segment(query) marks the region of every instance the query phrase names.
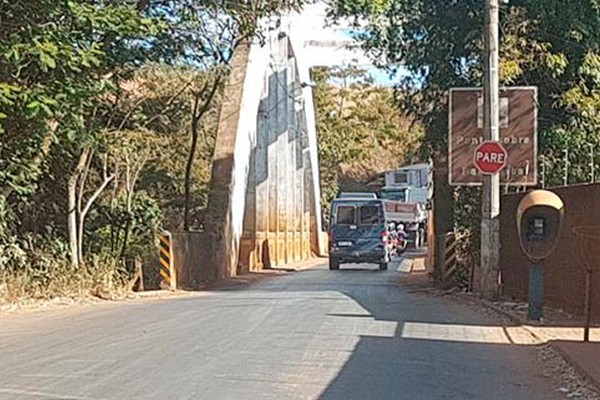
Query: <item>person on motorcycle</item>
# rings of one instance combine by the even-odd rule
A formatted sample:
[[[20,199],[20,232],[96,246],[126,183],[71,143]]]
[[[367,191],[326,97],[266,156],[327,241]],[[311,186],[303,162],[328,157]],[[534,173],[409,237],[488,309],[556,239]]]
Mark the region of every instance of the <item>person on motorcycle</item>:
[[[394,256],[397,255],[398,245],[398,236],[395,223],[394,222],[390,222],[387,229],[388,231],[388,244],[390,249],[390,253]]]
[[[407,239],[406,241],[407,236],[404,225],[404,224],[399,223],[396,227],[396,231],[398,244],[398,251],[399,253],[403,252],[406,248],[407,244]]]

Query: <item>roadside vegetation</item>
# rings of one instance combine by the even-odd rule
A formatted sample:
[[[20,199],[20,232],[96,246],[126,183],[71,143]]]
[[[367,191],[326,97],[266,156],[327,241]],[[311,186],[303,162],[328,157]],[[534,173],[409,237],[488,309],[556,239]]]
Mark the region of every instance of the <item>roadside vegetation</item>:
[[[233,49],[243,41],[262,34],[256,25],[259,19],[299,5],[301,1],[264,1],[252,7],[245,3],[192,0],[130,1],[126,2],[71,0],[10,1],[0,1],[0,303],[57,297],[111,296],[131,288],[135,263],[154,264],[156,231],[162,228],[202,229],[219,103]]]
[[[593,167],[599,171],[600,127],[600,6],[596,0],[561,1],[555,0],[524,0],[502,3],[500,36],[501,70],[501,86],[538,86],[539,179],[545,187],[590,182]],[[422,151],[425,156],[440,157],[447,153],[447,89],[454,87],[481,86],[484,14],[483,3],[477,1],[397,0],[335,0],[330,15],[333,20],[341,17],[354,19],[357,37],[376,62],[390,73],[399,72],[396,86],[399,109],[418,119],[426,131]],[[467,284],[468,271],[479,259],[480,194],[478,189],[462,188],[452,191],[455,202],[455,225],[462,237],[460,245],[463,268],[458,272],[457,283],[463,286]],[[592,160],[593,151],[597,157]]]
[[[315,68],[312,73],[315,86],[314,92],[319,146],[319,156],[323,213],[327,221],[329,205],[339,191],[375,191],[377,186],[368,186],[367,183],[376,180],[382,172],[410,163],[420,161],[420,147],[424,132],[418,121],[410,116],[402,114],[396,106],[397,100],[394,89],[375,85],[367,71],[353,67]]]
[[[303,0],[266,0],[250,6],[245,2],[198,0],[141,0],[125,2],[77,0],[0,1],[0,303],[59,296],[109,295],[131,287],[135,262],[153,264],[155,232],[162,228],[202,229],[220,96],[233,49],[244,40],[261,36],[257,20],[301,5]],[[483,6],[478,1],[332,0],[331,19],[352,17],[356,22],[356,35],[374,60],[390,73],[398,72],[396,90],[374,87],[364,72],[355,69],[319,70],[314,72],[324,207],[339,190],[364,190],[361,184],[385,169],[447,153],[447,88],[481,85]],[[533,85],[539,87],[539,169],[544,186],[589,182],[593,163],[599,172],[599,158],[591,159],[591,151],[600,149],[600,7],[596,1],[522,0],[501,6],[501,78],[504,85]],[[462,278],[478,259],[479,190],[463,188],[454,191],[455,225],[462,235]]]

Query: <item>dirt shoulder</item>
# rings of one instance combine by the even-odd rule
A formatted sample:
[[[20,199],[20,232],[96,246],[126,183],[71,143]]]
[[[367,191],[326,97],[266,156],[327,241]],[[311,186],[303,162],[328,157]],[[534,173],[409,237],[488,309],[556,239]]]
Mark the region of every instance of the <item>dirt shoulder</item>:
[[[131,292],[99,297],[94,296],[64,297],[58,296],[52,299],[29,299],[14,303],[0,303],[0,319],[4,316],[25,313],[29,313],[97,305],[160,300],[187,297],[202,296],[213,290],[235,289],[268,279],[316,267],[327,262],[325,258],[314,258],[286,266],[251,272],[224,280],[215,282],[193,291],[183,290],[154,290],[139,292]]]

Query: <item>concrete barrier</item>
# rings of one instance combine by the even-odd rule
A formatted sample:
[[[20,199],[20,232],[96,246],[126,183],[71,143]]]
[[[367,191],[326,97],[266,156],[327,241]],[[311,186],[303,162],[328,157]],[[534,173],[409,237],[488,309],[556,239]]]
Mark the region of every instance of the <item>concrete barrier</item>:
[[[172,243],[174,267],[177,278],[177,289],[194,290],[199,289],[208,283],[217,279],[213,266],[212,253],[212,248],[214,241],[213,234],[205,232],[174,232],[172,235]]]

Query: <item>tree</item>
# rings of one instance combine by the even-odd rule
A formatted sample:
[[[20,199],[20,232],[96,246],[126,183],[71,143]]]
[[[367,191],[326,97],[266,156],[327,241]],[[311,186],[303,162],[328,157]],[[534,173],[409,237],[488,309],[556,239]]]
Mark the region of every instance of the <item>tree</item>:
[[[69,251],[52,252],[52,256],[70,253],[71,264],[77,266],[108,254],[119,263],[137,250],[142,241],[152,250],[152,232],[159,226],[180,227],[184,213],[187,227],[200,219],[200,209],[205,202],[221,87],[227,75],[227,65],[235,47],[242,40],[261,40],[265,29],[276,23],[281,12],[299,7],[303,0],[278,1],[138,0],[123,2],[87,0],[56,0],[22,1],[0,1],[0,177],[0,252],[15,247],[25,258],[12,257],[20,268],[29,264],[27,257],[34,257],[34,242],[43,242],[50,238],[69,244]]]
[[[192,123],[190,131],[191,139],[185,173],[184,190],[184,207],[183,228],[187,231],[191,229],[190,212],[192,206],[190,193],[192,173],[198,142],[200,124],[227,75],[226,68],[238,44],[248,39],[261,38],[266,25],[263,20],[267,17],[276,16],[285,11],[296,10],[305,2],[300,0],[277,1],[273,0],[250,2],[227,1],[223,2],[211,0],[207,1],[183,0],[175,3],[167,0],[154,3],[149,11],[151,15],[164,16],[171,21],[169,35],[172,39],[171,44],[176,53],[181,53],[186,62],[199,65],[206,71],[214,71],[214,77],[208,82],[190,88],[193,94]]]
[[[545,184],[556,185],[562,183],[563,149],[569,149],[569,182],[581,182],[589,180],[590,165],[589,148],[598,147],[600,127],[597,114],[600,65],[598,61],[600,33],[600,10],[595,0],[579,0],[566,3],[558,0],[519,0],[503,5],[501,11],[501,83],[507,85],[534,85],[539,87],[538,112],[539,152],[545,158],[537,161],[546,163]],[[338,0],[333,2],[329,15],[334,19],[344,17],[354,18],[358,38],[372,57],[391,72],[404,71],[404,75],[398,79],[397,89],[408,96],[400,96],[399,109],[410,111],[421,120],[426,131],[423,151],[441,156],[447,152],[446,134],[447,120],[447,90],[452,87],[481,85],[483,10],[481,2],[471,0],[448,2],[429,0],[415,2],[407,0],[389,0],[372,2],[364,0]],[[453,197],[458,199],[457,226],[473,233],[470,237],[478,237],[478,222],[469,217],[479,205],[477,193],[467,189],[460,189]],[[477,254],[478,245],[475,241],[468,249],[471,254]]]
[[[371,78],[365,71],[355,67],[332,68],[320,68],[313,71],[315,106],[317,110],[317,124],[323,209],[327,210],[332,198],[341,190],[373,190],[366,186],[366,182],[375,178],[379,173],[415,161],[422,134],[421,128],[418,122],[402,116],[395,107],[394,92],[389,88],[373,86]]]
[[[68,232],[73,266],[79,264],[77,213],[77,187],[83,183],[93,150],[94,138],[99,131],[100,109],[104,98],[115,89],[114,83],[119,81],[119,73],[127,72],[122,67],[139,61],[144,45],[140,41],[154,34],[159,27],[159,22],[143,18],[133,6],[116,4],[105,5],[89,2],[43,1],[37,2],[11,2],[2,4],[3,26],[7,27],[1,34],[0,52],[3,56],[0,66],[0,74],[3,78],[0,102],[3,106],[0,117],[4,117],[0,131],[2,135],[0,186],[4,197],[26,195],[33,190],[43,171],[43,164],[52,144],[57,143],[62,161],[73,165],[67,182],[68,202]]]

